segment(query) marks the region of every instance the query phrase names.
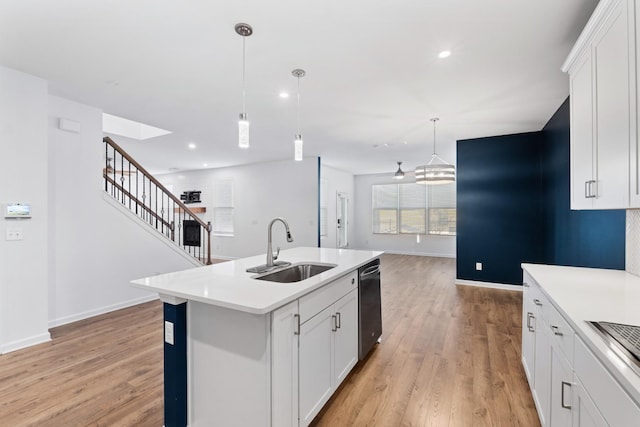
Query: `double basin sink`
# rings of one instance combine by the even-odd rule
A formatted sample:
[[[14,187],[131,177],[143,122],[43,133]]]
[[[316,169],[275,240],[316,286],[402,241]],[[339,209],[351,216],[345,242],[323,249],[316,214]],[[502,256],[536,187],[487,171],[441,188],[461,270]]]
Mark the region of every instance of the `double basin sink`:
[[[259,280],[282,283],[289,283],[298,282],[320,274],[335,267],[335,264],[302,263],[298,263],[264,274],[254,277],[254,279]]]

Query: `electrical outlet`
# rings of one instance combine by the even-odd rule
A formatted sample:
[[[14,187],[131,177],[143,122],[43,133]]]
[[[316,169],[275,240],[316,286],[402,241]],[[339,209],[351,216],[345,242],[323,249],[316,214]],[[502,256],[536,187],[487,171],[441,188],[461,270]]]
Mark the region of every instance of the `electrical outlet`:
[[[171,345],[174,345],[174,325],[172,322],[166,321],[164,322],[165,326],[165,336],[164,338],[165,342]]]
[[[480,262],[476,262],[475,265],[476,270],[478,271],[482,271],[483,269],[483,264]]]

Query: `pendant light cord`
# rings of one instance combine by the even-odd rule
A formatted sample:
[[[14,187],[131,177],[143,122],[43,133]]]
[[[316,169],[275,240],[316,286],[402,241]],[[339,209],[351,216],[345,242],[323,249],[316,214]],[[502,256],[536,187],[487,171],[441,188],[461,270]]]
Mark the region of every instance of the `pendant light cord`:
[[[297,134],[300,134],[300,76],[298,76],[297,79]]]
[[[436,119],[432,119],[433,123],[433,129],[434,147],[434,154],[437,155],[436,148]]]
[[[246,96],[245,75],[245,68],[246,63],[245,46],[246,36],[243,36],[243,71],[242,75],[243,97],[243,102],[242,109],[243,113],[246,113]]]

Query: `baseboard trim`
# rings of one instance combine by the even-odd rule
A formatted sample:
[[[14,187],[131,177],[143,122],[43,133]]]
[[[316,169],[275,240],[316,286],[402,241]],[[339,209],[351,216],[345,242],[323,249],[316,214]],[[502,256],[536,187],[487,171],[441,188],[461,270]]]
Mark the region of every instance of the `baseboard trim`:
[[[432,253],[405,252],[407,251],[396,251],[384,250],[384,253],[391,254],[400,255],[423,256],[427,257],[450,258],[456,258],[455,254]]]
[[[456,279],[454,283],[457,285],[471,286],[489,288],[499,289],[506,290],[518,291],[522,292],[523,286],[520,285],[504,284],[488,282],[483,282],[470,280],[460,279]]]
[[[8,343],[0,346],[0,354],[4,354],[18,350],[38,344],[50,341],[51,337],[49,332],[48,332]]]
[[[158,299],[158,294],[151,294],[146,296],[110,305],[87,311],[56,319],[49,321],[49,328],[60,326],[88,318],[125,308],[151,301]]]

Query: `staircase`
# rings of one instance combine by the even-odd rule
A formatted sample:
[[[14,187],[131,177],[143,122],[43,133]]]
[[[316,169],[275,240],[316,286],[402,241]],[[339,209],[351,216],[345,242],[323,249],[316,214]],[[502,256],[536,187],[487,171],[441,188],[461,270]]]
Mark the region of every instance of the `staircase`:
[[[103,168],[104,190],[143,221],[153,227],[157,232],[192,256],[201,263],[205,265],[211,264],[211,222],[206,223],[167,189],[109,137],[104,137],[103,141],[105,145],[105,167]]]

